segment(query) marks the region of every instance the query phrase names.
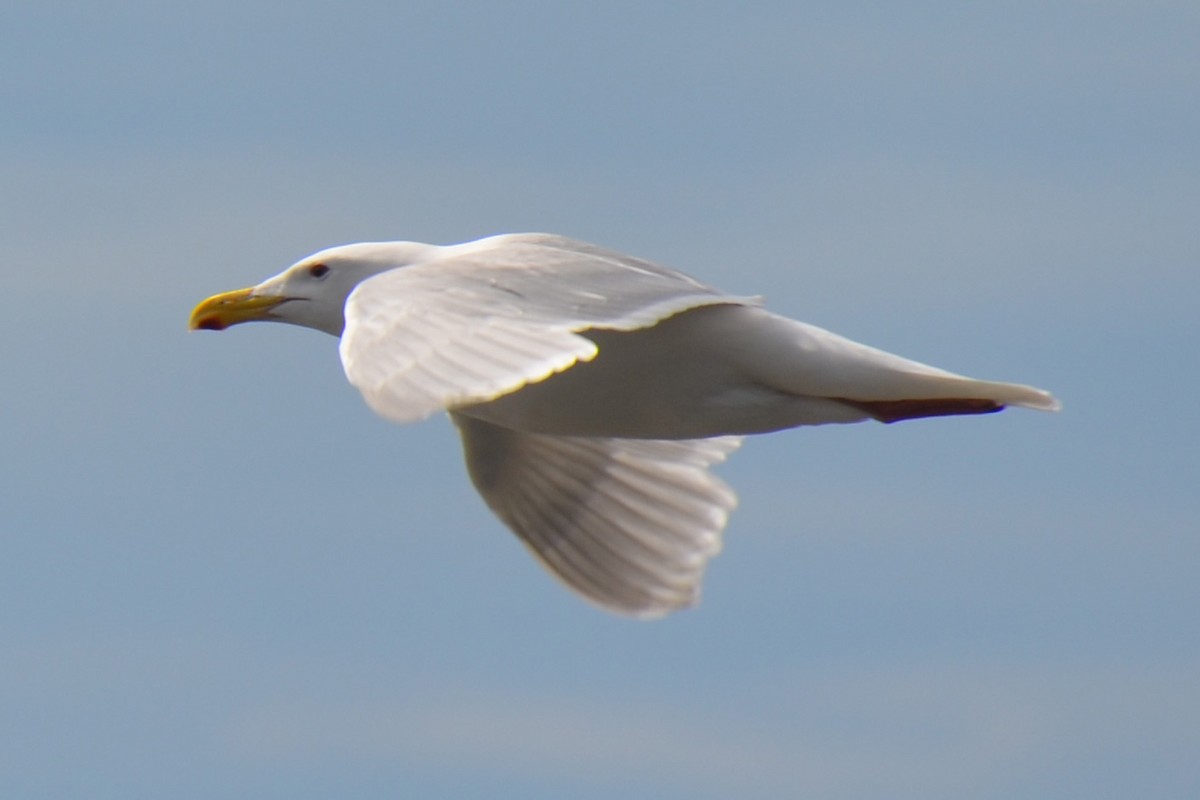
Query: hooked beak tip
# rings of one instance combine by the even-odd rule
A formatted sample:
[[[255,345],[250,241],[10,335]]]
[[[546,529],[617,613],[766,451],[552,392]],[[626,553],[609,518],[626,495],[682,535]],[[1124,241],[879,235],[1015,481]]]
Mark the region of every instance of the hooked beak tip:
[[[240,323],[270,319],[272,309],[284,302],[285,298],[273,295],[256,294],[252,288],[218,294],[203,301],[193,310],[189,320],[188,328],[194,330],[222,330]]]

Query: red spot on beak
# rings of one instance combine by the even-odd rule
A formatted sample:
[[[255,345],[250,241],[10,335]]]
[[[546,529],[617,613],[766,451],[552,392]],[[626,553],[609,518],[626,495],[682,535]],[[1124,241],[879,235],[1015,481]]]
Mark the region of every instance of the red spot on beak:
[[[220,331],[226,329],[227,325],[223,323],[218,316],[214,315],[205,317],[197,321],[194,325],[195,329],[210,330]]]

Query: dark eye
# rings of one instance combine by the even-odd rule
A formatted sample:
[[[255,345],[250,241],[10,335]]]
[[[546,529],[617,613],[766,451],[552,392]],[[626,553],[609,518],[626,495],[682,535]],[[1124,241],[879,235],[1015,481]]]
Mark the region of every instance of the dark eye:
[[[325,263],[318,263],[310,266],[308,269],[309,274],[314,278],[320,279],[326,276],[330,272],[330,268]]]

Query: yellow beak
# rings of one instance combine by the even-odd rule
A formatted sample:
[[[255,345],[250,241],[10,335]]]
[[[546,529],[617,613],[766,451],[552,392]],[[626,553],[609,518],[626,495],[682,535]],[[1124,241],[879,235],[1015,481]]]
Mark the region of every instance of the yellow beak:
[[[242,289],[215,295],[205,300],[195,307],[189,321],[189,329],[221,330],[239,323],[268,319],[268,310],[284,302],[286,298],[269,295],[255,295],[253,289]]]

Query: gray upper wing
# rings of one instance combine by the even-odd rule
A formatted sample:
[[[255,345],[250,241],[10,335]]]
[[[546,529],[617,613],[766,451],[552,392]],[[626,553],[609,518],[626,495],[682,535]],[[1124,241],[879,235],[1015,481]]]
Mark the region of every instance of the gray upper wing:
[[[672,269],[567,238],[539,233],[501,236],[442,249],[434,260],[385,272],[363,281],[348,298],[340,352],[348,379],[379,414],[399,422],[417,420],[443,409],[485,402],[597,356],[597,345],[577,333],[593,327],[632,331],[688,309],[711,304],[753,304],[758,300],[727,295]]]

